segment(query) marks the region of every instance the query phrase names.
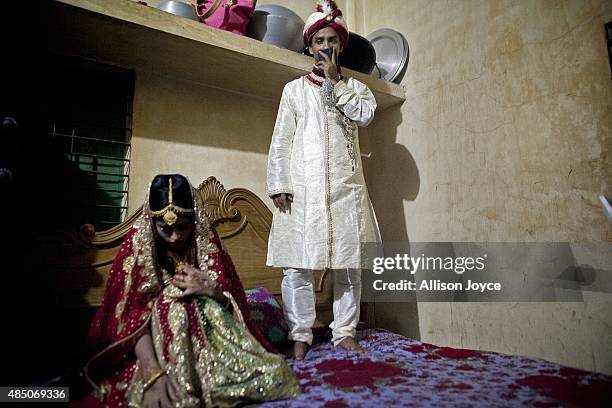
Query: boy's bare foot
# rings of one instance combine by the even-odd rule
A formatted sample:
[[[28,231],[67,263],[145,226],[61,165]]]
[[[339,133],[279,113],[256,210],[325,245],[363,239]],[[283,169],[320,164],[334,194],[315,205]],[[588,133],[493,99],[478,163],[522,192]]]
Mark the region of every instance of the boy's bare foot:
[[[304,359],[308,349],[308,344],[304,342],[299,341],[295,341],[291,349],[291,351],[290,356],[296,359],[297,360],[302,360]]]
[[[355,340],[354,338],[350,337],[345,337],[336,347],[340,347],[350,351],[361,353],[365,351]]]

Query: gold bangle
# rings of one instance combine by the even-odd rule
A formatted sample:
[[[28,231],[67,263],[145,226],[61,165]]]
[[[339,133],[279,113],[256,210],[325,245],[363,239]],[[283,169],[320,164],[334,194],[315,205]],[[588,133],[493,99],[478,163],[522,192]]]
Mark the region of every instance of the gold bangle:
[[[161,377],[165,374],[165,369],[161,369],[156,373],[148,380],[143,384],[143,388],[145,392],[146,391],[150,388],[151,388],[154,383]]]

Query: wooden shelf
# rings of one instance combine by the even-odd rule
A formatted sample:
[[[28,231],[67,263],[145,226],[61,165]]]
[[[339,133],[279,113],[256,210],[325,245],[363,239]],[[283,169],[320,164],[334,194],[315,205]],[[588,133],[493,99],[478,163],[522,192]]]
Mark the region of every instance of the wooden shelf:
[[[284,84],[310,71],[313,59],[303,55],[218,29],[127,0],[58,0],[46,2],[38,11],[50,25],[45,34],[47,50],[73,55],[134,69],[152,70],[162,75],[262,98],[277,101],[280,97]],[[345,69],[345,73],[367,84],[375,95],[380,111],[406,100],[403,86]]]

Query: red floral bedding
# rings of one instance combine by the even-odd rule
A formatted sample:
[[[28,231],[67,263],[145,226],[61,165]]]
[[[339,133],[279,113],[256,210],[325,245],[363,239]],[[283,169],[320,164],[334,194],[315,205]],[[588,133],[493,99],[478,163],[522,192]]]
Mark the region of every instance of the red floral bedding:
[[[261,405],[265,407],[381,407],[445,407],[551,407],[572,406],[589,407],[612,406],[612,377],[600,374],[579,370],[535,358],[437,346],[409,339],[400,335],[376,329],[358,331],[359,343],[369,351],[360,355],[351,353],[335,348],[327,342],[314,347],[303,361],[290,361],[303,386],[303,394],[294,400],[273,402]]]

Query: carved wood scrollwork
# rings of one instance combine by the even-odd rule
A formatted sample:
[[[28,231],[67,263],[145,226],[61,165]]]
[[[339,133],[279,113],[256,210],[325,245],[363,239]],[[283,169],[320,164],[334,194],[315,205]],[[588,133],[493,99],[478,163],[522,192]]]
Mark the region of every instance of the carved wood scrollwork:
[[[204,204],[206,214],[213,225],[228,220],[234,221],[240,218],[240,212],[224,199],[227,194],[227,192],[222,184],[214,176],[210,176],[196,188]]]
[[[95,230],[93,225],[89,224],[85,224],[78,228],[75,227],[67,230],[57,229],[50,229],[37,232],[35,236],[35,240],[42,254],[48,255],[53,253],[64,256],[70,256],[81,253],[90,248],[95,236]]]

